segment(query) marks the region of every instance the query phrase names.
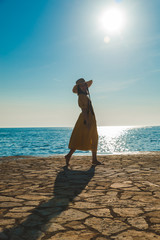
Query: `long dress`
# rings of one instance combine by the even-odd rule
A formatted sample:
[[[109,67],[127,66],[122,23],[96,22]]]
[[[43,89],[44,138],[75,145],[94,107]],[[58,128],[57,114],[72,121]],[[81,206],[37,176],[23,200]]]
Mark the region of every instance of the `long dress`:
[[[84,150],[86,151],[87,150],[97,151],[98,142],[98,138],[97,127],[95,116],[91,103],[90,99],[84,94],[80,94],[78,98],[78,103],[80,108],[83,109],[87,109],[88,119],[89,117],[90,128],[88,129],[86,125],[83,113],[81,112],[77,121],[72,132],[69,144],[69,148],[71,149]]]

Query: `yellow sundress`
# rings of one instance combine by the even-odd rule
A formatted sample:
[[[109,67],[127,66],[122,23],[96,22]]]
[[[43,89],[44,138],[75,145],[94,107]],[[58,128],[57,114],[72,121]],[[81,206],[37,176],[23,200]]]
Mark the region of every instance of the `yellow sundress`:
[[[88,129],[85,123],[85,120],[82,112],[81,112],[77,121],[72,132],[69,144],[69,149],[86,150],[84,151],[88,150],[97,151],[98,142],[98,138],[97,127],[95,116],[90,100],[87,96],[88,95],[80,94],[78,98],[78,103],[80,108],[83,109],[87,109],[89,120],[90,125],[90,129]]]

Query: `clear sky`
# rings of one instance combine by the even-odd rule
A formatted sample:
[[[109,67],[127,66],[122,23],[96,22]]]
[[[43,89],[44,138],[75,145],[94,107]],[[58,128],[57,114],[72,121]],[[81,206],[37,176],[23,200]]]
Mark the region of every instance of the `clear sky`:
[[[160,16],[159,12],[160,6],[160,0],[62,0],[0,0],[0,127],[73,126],[80,112],[77,102],[77,95],[71,92],[77,78],[83,77],[87,80],[93,79],[93,84],[90,91],[98,125],[160,125]],[[110,9],[119,9],[124,21],[119,29],[113,31],[115,26],[111,26],[110,31],[102,22],[103,15]]]

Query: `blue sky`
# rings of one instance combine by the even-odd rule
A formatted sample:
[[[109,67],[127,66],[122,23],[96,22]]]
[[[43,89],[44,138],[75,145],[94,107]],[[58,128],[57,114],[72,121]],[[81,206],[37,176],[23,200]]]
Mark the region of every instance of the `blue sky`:
[[[80,112],[77,103],[77,96],[71,92],[77,78],[83,77],[87,80],[93,79],[93,84],[90,90],[91,96],[95,111],[98,125],[160,125],[160,96],[159,92],[160,86],[160,17],[159,13],[160,5],[160,0],[116,0],[36,0],[32,1],[10,0],[0,0],[0,106],[0,127],[61,126],[73,126]],[[111,34],[102,28],[99,19],[104,11],[111,7],[116,7],[124,10],[126,18],[126,23],[121,33]],[[109,44],[104,41],[106,35],[110,40]]]

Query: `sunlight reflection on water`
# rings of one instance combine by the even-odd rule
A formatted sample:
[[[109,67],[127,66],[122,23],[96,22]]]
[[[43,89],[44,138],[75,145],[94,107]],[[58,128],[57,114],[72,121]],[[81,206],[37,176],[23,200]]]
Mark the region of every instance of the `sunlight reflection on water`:
[[[100,154],[104,154],[108,153],[109,154],[121,152],[125,152],[144,151],[153,151],[158,150],[159,152],[160,146],[159,148],[160,145],[158,137],[159,127],[145,127],[125,126],[115,126],[113,127],[109,126],[110,127],[106,126],[102,127],[98,127],[99,141],[98,153]],[[153,131],[153,128],[155,130],[157,131]]]
[[[126,149],[125,138],[125,134],[127,134],[128,130],[133,128],[135,127],[115,126],[117,127],[113,126],[115,127],[100,127],[98,128],[99,140],[99,152],[102,153],[111,153],[115,152],[128,151],[128,149]]]

